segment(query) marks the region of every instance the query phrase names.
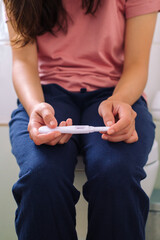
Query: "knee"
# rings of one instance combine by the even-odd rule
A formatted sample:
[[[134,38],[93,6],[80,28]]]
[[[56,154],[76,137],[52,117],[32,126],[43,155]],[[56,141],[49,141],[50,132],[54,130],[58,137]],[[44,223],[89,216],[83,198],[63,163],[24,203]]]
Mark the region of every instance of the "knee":
[[[101,171],[99,173],[98,177],[98,181],[102,187],[102,183],[104,183],[103,186],[109,189],[121,188],[127,185],[128,183],[128,185],[132,182],[134,175],[134,169],[126,162],[119,162],[117,161],[113,163],[108,165],[105,165]]]
[[[100,189],[101,188],[111,189],[131,187],[131,185],[135,184],[140,184],[140,182],[144,177],[145,179],[145,173],[142,167],[138,166],[137,167],[134,161],[134,164],[132,160],[128,157],[119,155],[117,158],[110,159],[109,161],[106,157],[106,159],[99,159],[94,162],[99,162],[97,168],[94,167],[94,171],[92,171],[93,169],[90,171],[89,181],[87,182],[95,182],[96,186]],[[96,168],[96,173],[95,171]]]
[[[30,185],[30,187],[34,187],[44,188],[50,185],[57,185],[60,180],[61,178],[62,180],[62,174],[56,167],[51,165],[52,164],[44,163],[43,164],[37,165],[33,167],[34,168],[28,170],[20,179],[23,182]]]
[[[29,175],[29,179],[28,184],[32,185],[32,186],[35,190],[37,187],[37,190],[40,189],[44,191],[50,190],[49,189],[51,186],[52,188],[52,189],[58,185],[59,185],[59,182],[62,177],[60,172],[57,171],[59,170],[54,168],[56,167],[52,167],[48,164],[44,164],[39,166],[34,169],[30,170]]]
[[[17,204],[20,203],[21,199],[23,198],[27,201],[33,201],[34,199],[39,201],[40,199],[42,200],[49,197],[56,201],[60,200],[65,193],[66,192],[70,192],[72,196],[73,193],[74,195],[75,190],[70,180],[65,176],[63,174],[60,170],[55,167],[51,166],[47,164],[43,164],[33,169],[29,169],[26,173],[22,175],[19,179],[14,185],[12,191],[13,189],[13,194],[17,202]]]
[[[55,186],[58,181],[58,175],[56,171],[52,168],[46,165],[35,166],[37,167],[30,169],[23,169],[23,173],[21,169],[19,180],[14,184],[13,188],[13,192],[25,192],[23,191],[28,190],[31,192],[46,191],[46,188],[49,188],[51,184]]]

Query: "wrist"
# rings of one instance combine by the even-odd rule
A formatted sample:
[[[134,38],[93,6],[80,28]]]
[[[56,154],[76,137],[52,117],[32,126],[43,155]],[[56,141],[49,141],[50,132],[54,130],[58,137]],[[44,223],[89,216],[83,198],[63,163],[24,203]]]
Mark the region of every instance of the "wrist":
[[[114,94],[106,100],[111,101],[117,101],[125,103],[130,105],[131,106],[132,106],[134,102],[133,99],[128,96],[129,95],[125,96],[120,94],[114,93],[116,94],[112,93]]]

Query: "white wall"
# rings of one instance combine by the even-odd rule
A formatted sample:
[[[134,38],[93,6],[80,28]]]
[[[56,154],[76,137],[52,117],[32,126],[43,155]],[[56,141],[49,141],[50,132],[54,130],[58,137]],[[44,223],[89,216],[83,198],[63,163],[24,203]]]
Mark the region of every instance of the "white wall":
[[[13,89],[11,73],[12,58],[11,53],[11,49],[8,42],[9,37],[8,34],[7,26],[5,22],[4,5],[2,4],[2,0],[0,0],[0,123],[8,123],[9,119],[10,119],[10,115],[12,111],[16,106],[16,95]]]
[[[12,111],[16,106],[16,95],[14,91],[12,83],[11,70],[11,50],[9,46],[5,45],[0,45],[0,123],[8,123],[9,119],[10,119],[10,115]]]
[[[8,39],[8,33],[7,28],[5,22],[6,19],[4,18],[6,18],[5,15],[3,0],[0,0],[0,41],[5,41],[6,39],[7,37]]]
[[[146,92],[148,97],[149,105],[149,107],[151,103],[156,92],[156,91],[160,90],[160,14],[158,14],[157,25],[156,23],[156,28],[153,41],[150,58],[149,73],[148,82],[145,91]]]

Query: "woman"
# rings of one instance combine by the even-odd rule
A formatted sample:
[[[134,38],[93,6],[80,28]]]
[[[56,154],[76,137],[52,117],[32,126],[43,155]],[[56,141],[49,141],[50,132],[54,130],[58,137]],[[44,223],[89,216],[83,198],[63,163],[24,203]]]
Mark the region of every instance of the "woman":
[[[148,197],[141,188],[140,181],[146,176],[143,167],[146,162],[154,140],[154,125],[145,100],[143,92],[147,80],[149,55],[157,14],[160,8],[160,0],[151,1],[141,0],[63,0],[52,1],[40,0],[22,0],[20,5],[18,0],[5,0],[8,23],[13,55],[13,83],[18,96],[18,107],[12,114],[12,118],[10,122],[10,136],[13,152],[20,168],[19,180],[13,185],[13,194],[18,206],[16,213],[16,229],[19,240],[77,240],[77,235],[75,229],[75,205],[79,198],[79,193],[73,185],[76,156],[80,153],[84,155],[85,169],[88,180],[83,187],[83,195],[89,204],[87,240],[145,240],[144,230],[148,212]],[[68,126],[73,124],[86,124],[96,126],[106,125],[111,127],[107,132],[79,135],[62,134],[58,132],[40,134],[38,130],[43,124],[55,129],[57,125]]]

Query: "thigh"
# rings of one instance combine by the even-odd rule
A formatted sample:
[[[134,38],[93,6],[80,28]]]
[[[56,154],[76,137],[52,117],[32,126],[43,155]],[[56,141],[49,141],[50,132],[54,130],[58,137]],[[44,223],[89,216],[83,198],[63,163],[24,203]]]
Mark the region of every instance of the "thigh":
[[[155,132],[155,126],[152,120],[152,117],[148,110],[145,100],[141,97],[132,107],[137,113],[136,124],[136,128],[139,138],[137,142],[130,144],[123,142],[114,143],[101,139],[101,133],[94,133],[86,135],[81,136],[82,139],[84,156],[86,168],[86,173],[88,178],[92,178],[100,172],[107,168],[110,169],[113,174],[122,170],[122,168],[129,172],[129,171],[137,173],[137,171],[141,171],[142,175],[141,178],[145,177],[142,170],[144,166],[147,161],[149,152],[150,152],[154,140]],[[83,113],[82,122],[84,124],[92,125],[97,126],[104,126],[103,120],[98,113],[98,107],[101,101],[105,100],[109,96],[103,96],[103,98],[99,99],[85,109]]]
[[[30,170],[34,170],[43,166],[49,167],[55,171],[59,172],[65,175],[73,181],[74,175],[74,171],[76,163],[76,157],[78,153],[79,149],[79,137],[76,135],[72,136],[68,143],[62,145],[50,146],[44,144],[37,147],[30,138],[27,130],[29,118],[26,112],[21,103],[18,103],[17,109],[13,111],[9,125],[10,129],[10,139],[12,147],[12,151],[16,158],[18,164],[20,168],[20,176],[22,176]],[[45,86],[43,88],[46,102],[50,103],[54,107],[56,116],[58,123],[71,117],[76,124],[79,124],[80,115],[78,110],[76,106],[72,102],[69,95],[64,90],[64,92],[60,89],[53,86]]]

